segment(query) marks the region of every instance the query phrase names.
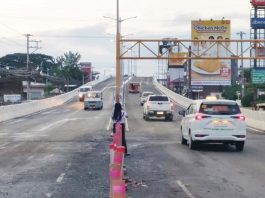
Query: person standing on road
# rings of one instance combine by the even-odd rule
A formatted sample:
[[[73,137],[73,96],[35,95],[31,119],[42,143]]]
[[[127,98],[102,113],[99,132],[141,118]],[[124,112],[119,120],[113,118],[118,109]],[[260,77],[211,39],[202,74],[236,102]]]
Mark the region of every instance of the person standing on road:
[[[127,150],[127,145],[125,135],[125,119],[128,118],[128,115],[126,111],[124,110],[119,102],[117,102],[114,107],[114,111],[112,116],[113,124],[113,133],[115,133],[115,127],[117,123],[120,123],[122,127],[122,146],[126,147],[125,148],[125,156],[129,156],[130,155]]]

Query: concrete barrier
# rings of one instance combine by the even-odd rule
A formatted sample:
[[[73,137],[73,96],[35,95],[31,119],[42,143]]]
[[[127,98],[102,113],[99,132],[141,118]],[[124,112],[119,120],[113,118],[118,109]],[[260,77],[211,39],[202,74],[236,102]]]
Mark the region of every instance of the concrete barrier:
[[[265,131],[265,111],[255,111],[243,108],[241,108],[242,113],[246,116],[246,123],[248,126],[256,129]],[[176,93],[168,89],[159,83],[155,80],[154,79],[154,84],[156,87],[158,89],[163,93],[169,97],[175,102],[181,106],[181,107],[186,108],[192,103],[192,100]]]
[[[24,116],[28,115],[47,109],[61,105],[67,102],[76,96],[77,96],[78,92],[78,88],[70,92],[49,98],[40,100],[33,101],[25,103],[17,104],[14,105],[0,106],[0,122],[15,118]],[[97,80],[87,83],[87,85],[92,85],[92,86],[104,81],[110,78],[111,77],[107,76]]]

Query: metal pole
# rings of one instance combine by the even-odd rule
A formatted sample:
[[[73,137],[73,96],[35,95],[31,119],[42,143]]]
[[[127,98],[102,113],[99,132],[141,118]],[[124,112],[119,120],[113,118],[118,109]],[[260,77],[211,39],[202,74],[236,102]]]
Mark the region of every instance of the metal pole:
[[[26,34],[27,42],[27,56],[26,65],[28,74],[27,81],[27,100],[31,99],[30,98],[30,79],[28,78],[30,78],[29,74],[30,76],[29,61],[29,37],[31,36],[30,34]]]
[[[116,41],[116,102],[119,102],[120,98],[120,29],[119,25],[120,26],[119,9],[119,0],[117,0],[117,16],[116,21],[117,19],[117,24]]]
[[[191,83],[191,58],[188,62],[188,97],[191,98],[192,98],[192,94]],[[191,46],[189,46],[189,57],[191,57]]]
[[[244,63],[243,58],[243,44],[242,39],[243,41],[243,36],[245,33],[241,31],[238,33],[236,33],[240,35],[241,43],[241,99],[244,97],[245,93],[244,94],[245,90],[244,92],[245,87],[244,84],[245,86],[244,71],[243,61]]]

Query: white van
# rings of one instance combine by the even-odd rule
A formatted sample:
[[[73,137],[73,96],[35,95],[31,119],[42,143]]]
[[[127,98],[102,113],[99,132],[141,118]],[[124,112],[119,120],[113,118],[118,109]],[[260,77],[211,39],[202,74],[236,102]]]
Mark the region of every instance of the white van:
[[[80,87],[78,91],[79,101],[84,101],[85,94],[89,92],[90,91],[92,91],[92,86],[86,85],[84,85]]]

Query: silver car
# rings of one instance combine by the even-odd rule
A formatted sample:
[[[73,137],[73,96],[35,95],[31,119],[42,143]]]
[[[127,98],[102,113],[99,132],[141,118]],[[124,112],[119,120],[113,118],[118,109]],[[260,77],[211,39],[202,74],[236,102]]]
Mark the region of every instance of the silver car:
[[[146,91],[142,93],[140,97],[140,103],[142,107],[143,105],[146,101],[148,96],[150,95],[154,95],[154,93],[150,91]]]

